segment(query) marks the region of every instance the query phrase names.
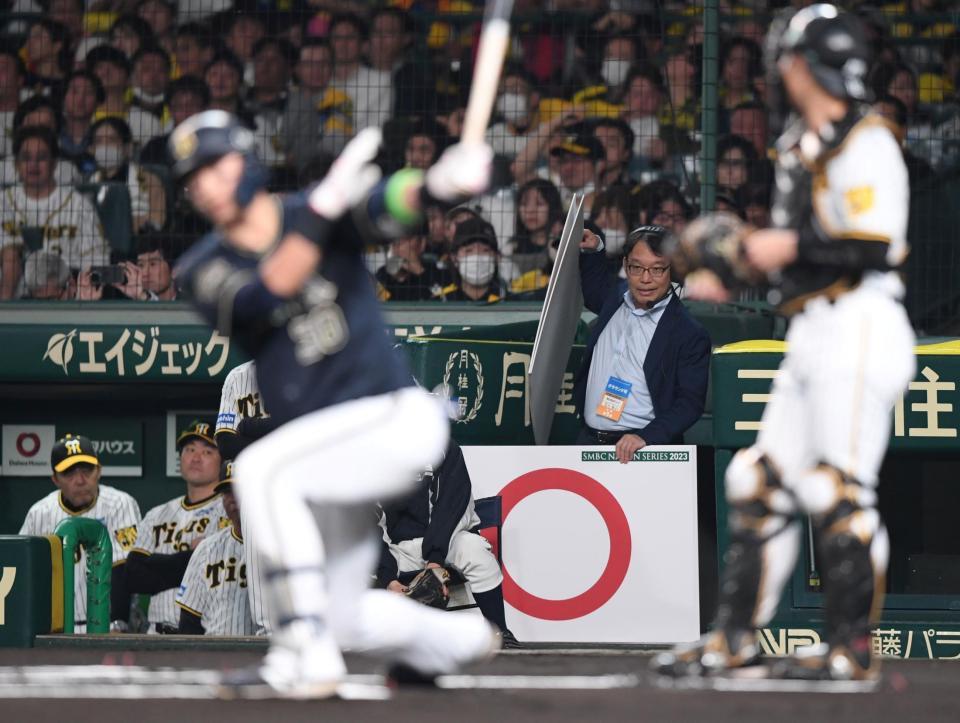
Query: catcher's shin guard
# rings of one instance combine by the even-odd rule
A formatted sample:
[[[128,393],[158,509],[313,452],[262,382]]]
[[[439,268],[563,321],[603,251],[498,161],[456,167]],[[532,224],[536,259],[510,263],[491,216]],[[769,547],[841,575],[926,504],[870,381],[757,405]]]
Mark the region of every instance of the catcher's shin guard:
[[[847,677],[858,678],[871,667],[870,631],[878,620],[884,594],[886,568],[889,555],[888,537],[875,505],[876,493],[833,467],[821,464],[814,473],[832,479],[834,484],[834,500],[829,509],[813,517],[819,547],[821,578],[823,582],[826,623],[826,641],[831,647],[831,662],[841,651],[840,663],[850,670]]]
[[[726,630],[753,630],[769,621],[776,609],[785,581],[794,567],[799,541],[799,527],[792,519],[797,501],[782,485],[780,477],[770,460],[755,447],[739,451],[730,463],[726,475],[726,489],[730,512],[730,544],[724,558],[725,563],[720,585],[718,610],[715,625]]]

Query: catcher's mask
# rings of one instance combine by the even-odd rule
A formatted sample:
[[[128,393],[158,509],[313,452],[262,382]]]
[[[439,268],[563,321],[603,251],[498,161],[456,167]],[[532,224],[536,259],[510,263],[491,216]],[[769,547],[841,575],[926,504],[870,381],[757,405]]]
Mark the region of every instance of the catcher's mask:
[[[771,25],[766,44],[766,61],[768,70],[775,70],[777,62],[784,55],[795,54],[804,58],[817,84],[834,97],[868,102],[872,96],[866,85],[866,75],[869,69],[870,51],[862,24],[856,16],[839,10],[831,4],[814,4],[789,15],[779,16]]]

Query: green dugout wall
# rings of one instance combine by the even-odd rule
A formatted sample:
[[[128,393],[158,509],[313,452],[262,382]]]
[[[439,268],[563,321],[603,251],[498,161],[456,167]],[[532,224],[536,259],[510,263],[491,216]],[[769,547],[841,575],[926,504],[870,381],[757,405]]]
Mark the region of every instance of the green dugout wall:
[[[957,385],[960,375],[960,340],[933,340],[917,345],[917,376],[895,409],[890,449],[881,471],[879,488],[880,508],[890,533],[891,549],[887,595],[881,621],[874,632],[874,651],[889,657],[960,659],[960,540],[953,514],[960,505],[960,408]],[[735,450],[753,443],[773,379],[786,347],[780,341],[748,341],[715,349],[712,372],[714,416],[715,472],[718,517],[718,541],[721,554],[727,544],[723,474]],[[818,641],[822,622],[822,603],[815,551],[807,524],[798,567],[789,584],[771,628],[762,632],[760,644],[770,652],[789,652],[797,646]]]
[[[0,321],[0,423],[3,428],[4,462],[0,470],[0,534],[16,534],[30,504],[54,489],[49,479],[48,457],[27,457],[16,449],[29,453],[41,438],[54,439],[68,431],[83,431],[97,444],[104,468],[103,482],[132,493],[144,511],[183,492],[173,445],[176,432],[200,412],[214,413],[218,409],[220,386],[228,370],[245,359],[228,341],[214,334],[183,304],[138,304],[104,302],[100,305],[23,303],[6,307]],[[455,434],[462,443],[491,444],[533,441],[526,413],[526,367],[539,313],[537,304],[505,303],[484,307],[433,303],[386,306],[390,333],[409,350],[417,376],[430,388],[451,375],[458,397],[467,397],[469,421],[455,425]],[[774,335],[774,318],[761,309],[693,304],[689,306],[708,328],[717,343]],[[571,439],[577,427],[568,409],[560,408],[555,429],[558,440]],[[708,419],[698,426],[698,443],[709,444],[710,431]],[[581,354],[575,347],[568,370],[572,375]],[[433,341],[404,343],[417,335]],[[587,313],[578,340],[585,340]],[[464,368],[460,367],[463,350],[467,354]],[[456,362],[446,370],[455,352]]]

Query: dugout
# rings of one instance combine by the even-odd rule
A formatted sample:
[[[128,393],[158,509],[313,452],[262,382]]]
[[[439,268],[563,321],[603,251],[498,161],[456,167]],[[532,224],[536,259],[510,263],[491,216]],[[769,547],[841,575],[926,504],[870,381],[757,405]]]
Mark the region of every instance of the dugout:
[[[0,468],[0,534],[16,535],[29,506],[53,489],[49,476],[49,451],[53,441],[67,432],[80,430],[94,441],[104,468],[103,483],[131,493],[144,511],[183,492],[175,446],[176,432],[198,416],[216,414],[223,377],[244,358],[182,304],[140,304],[104,301],[97,305],[24,303],[9,307],[0,321],[0,335],[5,353],[0,356],[0,419],[4,456]],[[537,304],[505,303],[483,307],[430,303],[386,306],[390,334],[407,349],[418,378],[429,388],[442,379],[453,354],[456,366],[466,351],[468,384],[472,385],[466,414],[476,405],[475,417],[455,427],[455,436],[464,444],[533,444],[532,429],[525,414],[526,368],[539,315]],[[717,343],[775,335],[778,323],[762,306],[689,305]],[[712,424],[708,413],[689,433],[688,442],[700,446],[701,540],[713,540]],[[706,573],[701,599],[705,614],[713,606],[710,591],[715,585],[715,547],[704,543],[700,569]],[[554,429],[554,443],[572,442],[579,426],[573,414],[558,414]],[[567,369],[572,378],[583,348],[575,345]],[[585,313],[577,341],[583,341],[592,314]],[[484,380],[480,391],[477,362]]]

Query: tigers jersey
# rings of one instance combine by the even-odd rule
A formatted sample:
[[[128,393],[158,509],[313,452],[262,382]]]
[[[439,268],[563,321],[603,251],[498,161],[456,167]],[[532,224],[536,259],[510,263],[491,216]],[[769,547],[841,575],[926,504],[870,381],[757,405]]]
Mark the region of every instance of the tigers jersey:
[[[257,383],[254,362],[250,361],[239,365],[231,370],[225,379],[222,387],[219,411],[216,424],[215,434],[235,432],[241,420],[247,418],[263,418],[269,416],[264,406]]]
[[[254,627],[250,612],[247,589],[247,570],[244,561],[244,542],[232,525],[204,539],[196,548],[191,558],[176,597],[177,605],[200,618],[206,635],[253,635]]]
[[[59,490],[55,490],[29,508],[19,535],[52,535],[59,522],[72,517],[81,517],[95,519],[105,525],[109,532],[113,549],[112,560],[114,565],[123,563],[137,538],[140,512],[137,502],[127,493],[101,484],[96,499],[90,506],[75,512],[64,506]],[[77,632],[85,630],[87,603],[86,574],[86,557],[82,547],[75,561],[74,591],[75,599],[75,620],[78,625]]]
[[[156,554],[171,554],[190,550],[192,540],[212,534],[231,524],[223,508],[222,497],[218,494],[193,504],[188,503],[186,497],[177,497],[148,511],[142,520],[133,550],[147,555]],[[160,623],[176,627],[179,620],[179,613],[175,603],[177,588],[171,588],[152,596],[148,613],[149,623]]]
[[[28,198],[20,184],[5,190],[0,203],[0,248],[23,244],[22,229],[33,227],[42,228],[42,250],[61,255],[72,269],[88,268],[92,265],[102,265],[109,264],[110,249],[103,236],[96,210],[84,196],[69,187],[56,186],[50,195],[42,199]]]

